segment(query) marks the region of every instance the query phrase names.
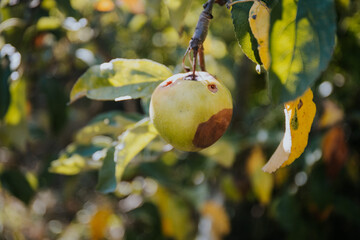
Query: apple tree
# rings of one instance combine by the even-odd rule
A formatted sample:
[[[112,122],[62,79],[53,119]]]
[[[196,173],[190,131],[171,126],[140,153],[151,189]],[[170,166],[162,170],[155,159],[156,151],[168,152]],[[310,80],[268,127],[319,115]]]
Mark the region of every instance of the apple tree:
[[[357,63],[360,52],[359,4],[355,1],[337,0],[312,1],[308,0],[153,0],[68,0],[16,1],[5,0],[0,3],[0,233],[6,239],[26,238],[31,239],[204,239],[325,238],[352,237],[358,235],[360,227],[359,186],[360,155],[359,148],[359,89],[360,70]]]

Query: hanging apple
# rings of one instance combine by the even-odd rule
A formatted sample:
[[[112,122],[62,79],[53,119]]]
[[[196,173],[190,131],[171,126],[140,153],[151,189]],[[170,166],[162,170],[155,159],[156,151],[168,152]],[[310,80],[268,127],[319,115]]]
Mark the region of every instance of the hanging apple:
[[[177,149],[185,151],[198,151],[213,144],[223,135],[231,120],[233,108],[231,95],[228,89],[211,75],[206,72],[195,72],[195,77],[190,73],[182,73],[174,75],[163,82],[156,88],[151,97],[150,110],[150,117],[155,127],[163,138]]]

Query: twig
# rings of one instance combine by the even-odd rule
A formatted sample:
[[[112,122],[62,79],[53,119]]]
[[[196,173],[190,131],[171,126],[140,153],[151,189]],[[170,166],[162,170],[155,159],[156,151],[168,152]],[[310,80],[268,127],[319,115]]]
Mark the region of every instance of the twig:
[[[185,65],[185,58],[188,53],[192,51],[193,51],[193,55],[192,68],[193,74],[192,79],[195,80],[196,78],[195,73],[197,61],[197,57],[199,53],[199,57],[200,67],[202,71],[205,71],[205,64],[203,50],[203,44],[207,36],[209,27],[210,21],[213,18],[212,13],[212,9],[215,2],[215,0],[208,0],[203,6],[204,10],[201,13],[198,21],[193,35],[190,41],[189,46],[186,51],[183,60],[183,67],[186,72],[190,69]]]

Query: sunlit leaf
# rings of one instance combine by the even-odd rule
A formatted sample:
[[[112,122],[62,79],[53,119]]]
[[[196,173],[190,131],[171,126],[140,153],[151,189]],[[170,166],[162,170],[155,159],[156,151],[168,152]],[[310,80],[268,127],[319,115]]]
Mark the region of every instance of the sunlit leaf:
[[[75,137],[75,141],[80,144],[90,144],[92,140],[95,136],[105,135],[115,138],[119,135],[125,130],[128,125],[132,124],[141,119],[139,115],[135,115],[125,114],[119,111],[113,111],[99,115],[88,124],[77,132]]]
[[[159,185],[156,194],[152,198],[152,200],[157,206],[159,210],[161,218],[162,228],[163,233],[165,236],[174,238],[176,240],[183,240],[190,239],[189,234],[193,227],[190,214],[189,208],[185,204],[179,197],[175,195],[171,195],[167,190],[160,186]]]
[[[100,0],[96,2],[94,6],[97,11],[104,12],[108,12],[113,10],[115,6],[114,2],[111,0]]]
[[[223,206],[216,202],[211,200],[206,202],[205,202],[203,206],[202,207],[201,212],[203,216],[210,219],[211,221],[211,228],[212,238],[210,239],[221,239],[230,232],[230,222],[229,217],[225,210]]]
[[[59,174],[70,175],[74,175],[86,170],[96,169],[100,168],[102,163],[101,161],[105,156],[106,152],[103,151],[103,146],[89,145],[83,145],[71,144],[60,154],[59,158],[51,162],[49,169],[50,172]]]
[[[88,91],[108,87],[119,87],[131,84],[148,83],[161,81],[165,80],[173,74],[166,66],[147,59],[114,59],[112,61],[98,65],[92,67],[83,74],[74,85],[70,95],[70,103],[82,97],[87,95]]]
[[[122,0],[127,7],[131,13],[138,14],[144,13],[145,11],[144,0]]]
[[[348,156],[348,147],[346,143],[346,139],[344,129],[339,126],[335,126],[328,131],[324,137],[322,144],[323,159],[325,163],[327,168],[327,172],[329,176],[335,178],[347,160]]]
[[[247,167],[246,169],[249,176],[253,192],[258,199],[260,203],[264,204],[268,204],[271,199],[271,195],[273,188],[274,184],[274,180],[272,176],[262,171],[262,167],[266,162],[264,154],[260,147],[255,147],[248,158],[247,163]]]
[[[193,0],[166,0],[165,3],[169,10],[170,21],[173,27],[180,33],[181,33],[185,17],[187,13],[190,8],[192,1]]]
[[[36,191],[38,187],[39,181],[38,183],[38,179],[35,173],[33,172],[26,172],[25,176],[27,180],[27,181],[30,185],[33,190]]]
[[[103,161],[103,165],[99,171],[98,183],[96,189],[101,192],[104,193],[108,193],[113,192],[116,188],[116,184],[117,184],[115,175],[115,171],[116,165],[114,157],[115,149],[115,147],[111,147],[107,152],[105,157]]]
[[[41,2],[41,7],[44,9],[48,10],[53,9],[57,7],[57,3],[56,0],[44,0],[42,1]]]
[[[268,162],[262,169],[266,172],[273,172],[281,166],[285,166],[290,164],[296,159],[303,153],[308,142],[308,137],[316,111],[316,106],[313,101],[313,94],[310,88],[302,96],[292,101],[286,103],[284,111],[285,115],[285,133],[283,138],[275,152],[272,156]]]
[[[269,38],[270,16],[270,10],[264,2],[254,1],[254,2],[249,12],[249,17],[248,19],[251,30],[258,43],[258,52],[262,63],[265,69],[269,69],[271,58],[270,60],[269,45]]]
[[[209,34],[206,39],[203,46],[204,46],[204,51],[205,55],[208,54],[213,56],[214,58],[219,59],[220,59],[226,56],[228,52],[227,53],[227,48],[225,42],[220,38],[214,37],[213,35]],[[219,64],[219,61],[216,61],[217,64]],[[207,66],[205,67],[208,67],[208,63],[206,63]]]
[[[93,4],[89,4],[89,1],[85,0],[69,0],[70,4],[71,4],[71,8],[72,8],[78,11],[83,13],[86,12],[93,11],[94,7],[94,5]]]
[[[0,24],[0,33],[8,29],[10,29],[14,27],[21,27],[25,26],[25,21],[19,18],[8,18],[10,19],[3,20]]]
[[[19,81],[12,82],[10,92],[12,97],[12,101],[5,117],[5,122],[9,125],[16,125],[20,124],[20,122],[25,120],[26,114],[26,85],[24,80],[17,80]]]
[[[109,220],[112,214],[112,210],[108,207],[101,207],[91,218],[89,224],[90,228],[91,238],[93,240],[100,240],[105,238],[106,236],[106,228],[107,230]]]
[[[96,100],[112,100],[119,101],[139,98],[150,97],[152,93],[158,85],[162,82],[163,82],[161,79],[160,81],[150,82],[139,83],[135,84],[131,84],[120,87],[105,87],[88,91],[87,96],[88,98]]]
[[[273,7],[271,15],[270,34],[270,45],[271,65],[269,71],[269,80],[270,94],[274,103],[280,103],[289,101],[303,94],[307,88],[309,88],[327,66],[332,55],[335,42],[336,15],[334,9],[334,4],[333,0],[325,0],[314,3],[314,1],[308,0],[297,1],[289,0],[281,0]]]
[[[39,31],[53,30],[59,28],[61,25],[61,20],[59,18],[55,17],[41,17],[38,21],[36,26],[38,31]]]
[[[1,137],[0,133],[0,139],[3,138],[2,141],[14,146],[21,150],[25,150],[27,138],[28,138],[28,131],[26,115],[26,83],[24,79],[20,79],[11,82],[10,90],[11,100],[8,110],[5,116],[4,121],[6,125],[4,129],[0,129],[4,133]]]
[[[221,165],[225,167],[231,167],[235,159],[236,152],[234,147],[231,143],[224,140],[220,140],[211,146],[199,152],[202,154],[212,159]]]
[[[242,3],[236,4],[232,6],[231,12],[235,33],[235,35],[242,50],[247,57],[257,64],[262,64],[259,56],[257,47],[258,47],[257,41],[252,33],[248,19],[250,10],[252,6],[253,2],[246,2]]]
[[[49,171],[53,173],[68,175],[73,175],[77,174],[83,170],[84,170],[85,166],[86,166],[86,162],[85,158],[77,154],[75,154],[69,157],[61,157],[58,159],[52,162]]]
[[[138,14],[133,17],[129,23],[129,29],[133,32],[137,32],[141,30],[145,25],[148,21],[148,16],[144,14]]]
[[[116,163],[116,177],[118,181],[120,181],[124,171],[126,167],[132,159],[150,143],[158,134],[153,125],[149,119],[145,118],[124,132],[119,138],[119,143],[116,147],[115,155]]]

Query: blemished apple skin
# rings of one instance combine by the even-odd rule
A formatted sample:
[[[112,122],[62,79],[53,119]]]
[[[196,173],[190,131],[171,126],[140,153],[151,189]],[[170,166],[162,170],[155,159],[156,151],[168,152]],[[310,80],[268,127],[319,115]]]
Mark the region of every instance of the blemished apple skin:
[[[179,150],[192,152],[200,150],[210,146],[218,140],[225,132],[231,120],[233,109],[231,93],[227,88],[207,72],[195,72],[196,78],[192,81],[192,73],[182,73],[174,75],[163,82],[155,89],[152,95],[150,105],[150,117],[155,127],[163,138],[174,147]]]

